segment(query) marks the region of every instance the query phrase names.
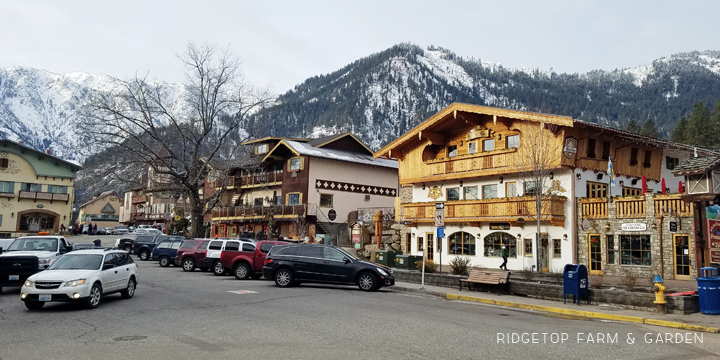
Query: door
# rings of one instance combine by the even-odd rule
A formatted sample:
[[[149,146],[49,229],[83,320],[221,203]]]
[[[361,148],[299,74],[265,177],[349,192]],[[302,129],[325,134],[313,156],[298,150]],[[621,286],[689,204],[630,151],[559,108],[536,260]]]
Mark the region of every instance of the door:
[[[689,235],[686,234],[682,235],[673,235],[675,266],[675,279],[682,280],[692,280],[691,274],[692,272],[690,260],[689,243]]]
[[[426,233],[426,247],[427,251],[426,260],[433,260],[435,251],[434,233]]]
[[[116,266],[118,269],[118,289],[124,289],[128,281],[131,274],[130,267],[131,265],[134,266],[127,254],[116,253],[112,255],[114,255],[116,259]]]
[[[262,242],[258,251],[255,251],[253,269],[253,271],[257,272],[261,272],[264,265],[265,260],[271,248],[275,246],[277,243],[266,242]]]
[[[550,254],[549,250],[551,245],[549,244],[548,235],[547,233],[542,233],[540,239],[541,239],[540,244],[540,261],[542,272],[549,272],[549,262]]]
[[[345,263],[344,259],[346,256],[338,250],[331,248],[323,247],[323,262],[324,268],[323,281],[345,283],[354,283],[353,274],[353,266],[352,262]]]
[[[597,234],[590,234],[588,237],[589,264],[589,273],[594,274],[602,274],[602,256],[601,235]]]
[[[114,291],[118,289],[118,284],[120,280],[122,274],[119,273],[116,260],[114,254],[106,254],[104,259],[103,266],[103,292],[105,293]]]
[[[291,259],[298,259],[293,261],[295,264],[295,275],[298,280],[323,281],[324,272],[323,271],[323,258],[322,247],[316,246],[300,246],[298,250],[299,254],[298,253]]]

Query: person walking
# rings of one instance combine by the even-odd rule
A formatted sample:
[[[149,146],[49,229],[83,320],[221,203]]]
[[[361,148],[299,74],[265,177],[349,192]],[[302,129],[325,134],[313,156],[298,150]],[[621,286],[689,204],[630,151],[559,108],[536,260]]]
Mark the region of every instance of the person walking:
[[[500,269],[503,269],[507,271],[507,265],[506,267],[508,256],[508,250],[506,246],[504,245],[502,245],[501,250],[501,256],[503,260],[503,262],[500,266]]]

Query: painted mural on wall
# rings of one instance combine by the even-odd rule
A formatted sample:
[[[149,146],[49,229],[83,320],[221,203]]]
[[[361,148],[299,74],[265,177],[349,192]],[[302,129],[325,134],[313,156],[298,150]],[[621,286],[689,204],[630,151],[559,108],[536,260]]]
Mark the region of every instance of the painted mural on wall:
[[[711,263],[720,263],[720,206],[716,205],[706,207],[706,213],[708,224],[708,237],[710,252]]]
[[[0,200],[0,209],[7,209],[11,210],[15,207],[14,206],[8,199],[4,198],[3,198],[1,199]]]
[[[8,167],[6,168],[0,168],[0,173],[5,174],[17,174],[21,172],[21,169],[18,168],[17,165],[16,161],[12,159],[8,161]]]

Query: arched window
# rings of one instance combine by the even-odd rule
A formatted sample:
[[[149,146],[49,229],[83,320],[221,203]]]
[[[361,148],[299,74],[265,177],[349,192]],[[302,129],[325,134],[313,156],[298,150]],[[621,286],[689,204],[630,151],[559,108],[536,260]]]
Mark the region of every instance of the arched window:
[[[507,247],[509,256],[515,258],[516,256],[516,250],[517,238],[507,233],[501,232],[495,232],[488,235],[484,238],[484,255],[487,257],[501,257],[501,248],[504,244]]]
[[[476,255],[476,249],[475,236],[465,232],[458,232],[451,234],[448,238],[448,254],[455,255],[469,255],[473,256]]]

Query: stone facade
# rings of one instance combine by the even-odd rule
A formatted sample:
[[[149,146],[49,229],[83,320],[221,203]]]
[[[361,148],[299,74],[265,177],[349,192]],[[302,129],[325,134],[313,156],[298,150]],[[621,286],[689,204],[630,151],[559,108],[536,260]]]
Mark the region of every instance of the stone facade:
[[[645,217],[639,218],[617,218],[617,202],[611,201],[607,204],[607,218],[585,220],[589,227],[584,231],[583,226],[582,202],[578,202],[577,217],[577,263],[586,265],[589,271],[592,270],[589,260],[590,242],[590,235],[600,235],[601,241],[600,249],[601,259],[601,271],[603,275],[622,276],[631,271],[644,278],[662,275],[663,279],[677,279],[690,280],[696,267],[693,236],[693,217],[655,216],[654,196],[648,193],[645,197]],[[650,235],[652,265],[622,265],[621,235]],[[690,259],[691,268],[690,277],[677,277],[675,271],[675,264],[676,260],[674,242],[674,235],[688,235],[688,255]],[[616,246],[614,263],[608,263],[608,235],[612,235]],[[622,224],[632,224],[645,224],[645,231],[622,231]],[[678,228],[676,232],[669,232],[669,222],[678,222]]]

